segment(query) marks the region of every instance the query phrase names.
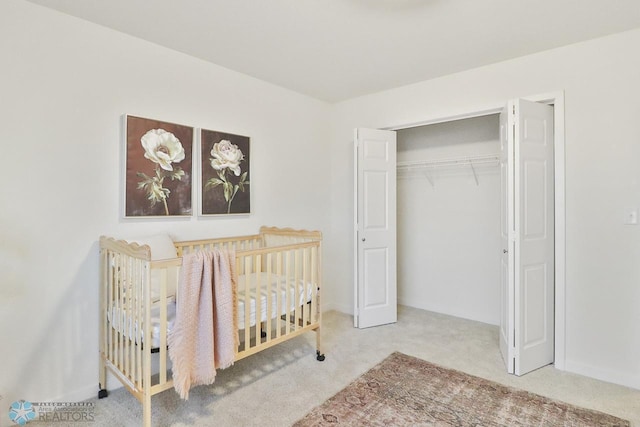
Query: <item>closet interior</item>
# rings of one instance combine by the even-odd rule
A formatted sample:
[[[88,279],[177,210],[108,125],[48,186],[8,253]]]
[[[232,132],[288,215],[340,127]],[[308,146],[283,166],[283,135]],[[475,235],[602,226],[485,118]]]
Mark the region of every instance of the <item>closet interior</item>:
[[[501,193],[499,159],[500,142],[499,133],[499,115],[490,115],[397,130],[397,244],[398,300],[400,304],[495,325],[500,324],[500,263],[502,247],[500,236],[500,213]]]

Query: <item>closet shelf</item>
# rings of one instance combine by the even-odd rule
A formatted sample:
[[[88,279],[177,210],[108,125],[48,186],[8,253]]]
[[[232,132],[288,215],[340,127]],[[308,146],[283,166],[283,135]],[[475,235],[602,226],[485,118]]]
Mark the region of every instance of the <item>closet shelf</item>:
[[[417,161],[397,162],[397,170],[407,170],[419,168],[450,167],[453,166],[459,166],[474,165],[490,163],[498,163],[499,159],[499,154],[493,154],[489,155],[469,156],[462,157]]]
[[[422,172],[434,187],[434,183],[428,171],[438,168],[466,166],[470,166],[473,172],[476,184],[479,184],[475,166],[482,165],[489,165],[498,164],[500,159],[500,154],[493,154],[489,155],[467,156],[464,157],[447,158],[428,160],[400,162],[397,163],[397,171],[400,173],[405,173],[413,171]]]

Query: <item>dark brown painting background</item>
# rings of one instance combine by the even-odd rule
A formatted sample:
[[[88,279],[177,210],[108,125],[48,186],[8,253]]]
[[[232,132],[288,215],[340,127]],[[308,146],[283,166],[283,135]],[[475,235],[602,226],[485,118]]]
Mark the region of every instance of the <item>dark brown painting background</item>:
[[[226,214],[228,204],[224,197],[224,192],[221,185],[214,188],[205,189],[205,185],[210,178],[218,177],[217,172],[211,167],[211,151],[214,144],[222,140],[228,140],[233,144],[237,145],[244,155],[244,160],[240,163],[241,173],[247,172],[247,181],[249,181],[249,185],[245,186],[245,191],[238,191],[231,205],[231,214],[246,214],[250,213],[250,195],[251,187],[250,164],[250,137],[202,129],[201,134],[202,184],[201,192],[202,202],[202,215],[217,214]],[[228,171],[227,174],[228,180],[235,185],[239,182],[240,178],[235,176],[232,172]]]
[[[156,163],[144,158],[144,152],[140,139],[147,131],[160,128],[172,133],[179,139],[185,151],[185,157],[181,162],[173,164],[174,168],[179,167],[186,173],[180,181],[165,178],[163,186],[171,191],[167,201],[169,215],[192,215],[192,162],[193,128],[181,125],[155,120],[131,116],[126,117],[126,161],[125,216],[166,216],[164,206],[162,202],[157,203],[151,208],[145,189],[137,189],[138,183],[143,180],[136,175],[139,171],[151,177],[155,175]]]

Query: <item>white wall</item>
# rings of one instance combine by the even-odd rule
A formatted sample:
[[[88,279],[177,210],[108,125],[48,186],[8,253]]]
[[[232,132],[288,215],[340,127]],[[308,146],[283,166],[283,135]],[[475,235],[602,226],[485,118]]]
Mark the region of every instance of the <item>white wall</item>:
[[[333,183],[333,231],[339,231],[342,242],[332,241],[330,264],[343,259],[341,270],[332,272],[341,282],[334,282],[331,294],[335,306],[350,312],[353,303],[352,280],[352,180],[352,129],[356,127],[390,128],[497,107],[509,99],[564,90],[566,129],[566,370],[640,388],[640,262],[640,226],[623,225],[624,211],[640,206],[640,78],[640,29],[541,53],[343,102],[334,108]]]
[[[398,173],[397,198],[398,302],[405,305],[497,325],[500,319],[500,261],[501,255],[500,220],[500,170],[497,162],[476,165],[472,171],[471,165],[413,169]],[[399,130],[397,134],[398,162],[434,160],[484,155],[498,155],[500,148],[498,115],[486,116]]]
[[[0,314],[0,394],[4,406],[17,399],[44,401],[55,399],[71,401],[96,396],[98,384],[98,265],[97,240],[100,235],[132,236],[167,231],[176,239],[254,233],[262,224],[326,230],[330,222],[325,211],[330,202],[327,166],[316,160],[325,157],[330,105],[172,51],[20,0],[3,0],[0,4],[0,123],[3,160],[0,170]],[[193,126],[251,136],[251,164],[252,215],[239,217],[161,220],[120,220],[121,171],[121,116],[125,113]],[[3,410],[0,422],[9,420]]]

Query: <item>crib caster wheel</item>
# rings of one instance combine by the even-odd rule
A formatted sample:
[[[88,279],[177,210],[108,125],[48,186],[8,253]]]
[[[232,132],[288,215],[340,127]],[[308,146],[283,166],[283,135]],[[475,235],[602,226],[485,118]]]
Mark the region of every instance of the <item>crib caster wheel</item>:
[[[100,389],[98,393],[98,397],[99,399],[106,398],[108,395],[108,391],[105,389]]]
[[[318,352],[317,350],[317,361],[323,361],[325,360],[325,356],[324,354],[320,354],[319,350]]]

